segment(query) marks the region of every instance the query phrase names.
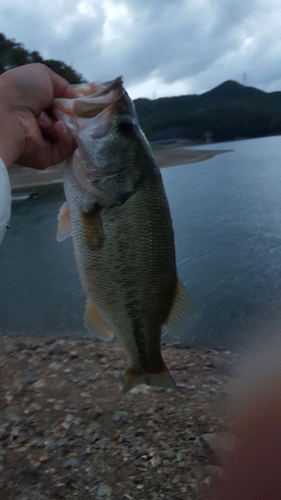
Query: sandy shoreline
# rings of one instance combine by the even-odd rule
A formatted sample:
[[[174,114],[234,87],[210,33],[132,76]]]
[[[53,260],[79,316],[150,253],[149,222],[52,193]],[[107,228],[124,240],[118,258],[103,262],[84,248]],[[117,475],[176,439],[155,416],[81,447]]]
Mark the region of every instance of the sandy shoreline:
[[[166,146],[154,152],[156,161],[160,168],[181,165],[204,161],[222,153],[227,152],[227,150],[198,150],[186,149],[183,147],[176,146]],[[58,165],[58,166],[51,167],[44,171],[37,171],[33,169],[25,168],[14,166],[9,171],[12,189],[17,189],[26,188],[55,183],[62,182],[62,166]]]
[[[156,161],[160,168],[166,167],[175,166],[200,162],[210,159],[217,155],[222,153],[229,152],[229,150],[199,150],[185,149],[182,147],[173,146],[169,146],[159,150],[154,153]]]

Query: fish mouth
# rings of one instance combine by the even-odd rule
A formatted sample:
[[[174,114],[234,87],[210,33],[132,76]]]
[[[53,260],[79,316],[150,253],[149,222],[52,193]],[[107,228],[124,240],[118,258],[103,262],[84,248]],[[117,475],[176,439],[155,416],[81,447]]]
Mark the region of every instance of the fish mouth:
[[[123,78],[120,76],[113,80],[99,84],[91,83],[72,86],[73,90],[78,94],[78,97],[71,99],[62,99],[58,98],[54,99],[52,109],[56,118],[63,121],[74,137],[77,145],[76,153],[82,162],[84,175],[87,179],[87,187],[91,183],[99,182],[102,177],[109,176],[113,178],[120,175],[125,168],[121,168],[117,173],[115,169],[111,164],[100,168],[96,166],[88,147],[92,140],[102,137],[106,135],[112,123],[113,116],[118,115],[123,107],[123,101],[128,101],[128,96],[123,86]],[[83,183],[81,176],[76,171],[77,182]]]
[[[104,95],[108,94],[111,90],[119,84],[123,84],[123,76],[119,76],[115,79],[110,81],[99,83],[86,83],[71,85],[72,90],[77,94],[77,97],[82,96],[94,96],[98,97],[100,95]]]
[[[74,122],[81,119],[86,119],[93,118],[103,111],[109,106],[119,101],[125,92],[123,85],[123,78],[120,76],[114,80],[98,84],[92,83],[76,85],[72,86],[74,92],[78,94],[77,98],[69,99],[55,98],[52,105],[52,110],[57,119],[63,120],[68,127],[71,128],[70,121]]]

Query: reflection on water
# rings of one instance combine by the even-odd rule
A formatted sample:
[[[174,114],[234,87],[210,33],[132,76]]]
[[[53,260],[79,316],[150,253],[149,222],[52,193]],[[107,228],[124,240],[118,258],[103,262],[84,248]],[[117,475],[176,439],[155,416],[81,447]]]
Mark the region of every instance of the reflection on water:
[[[258,330],[262,319],[278,321],[281,298],[281,142],[279,137],[207,145],[207,149],[232,149],[232,152],[217,156],[205,162],[164,169],[162,171],[174,223],[179,276],[197,302],[200,313],[191,330],[183,335],[180,340],[188,344],[231,347],[242,343],[247,335]],[[11,228],[0,248],[1,262],[0,308],[2,333],[89,336],[83,325],[83,318],[85,298],[80,285],[73,256],[72,243],[70,239],[58,244],[56,240],[57,213],[63,201],[62,187],[54,185],[39,190],[37,199],[19,199],[14,202]]]

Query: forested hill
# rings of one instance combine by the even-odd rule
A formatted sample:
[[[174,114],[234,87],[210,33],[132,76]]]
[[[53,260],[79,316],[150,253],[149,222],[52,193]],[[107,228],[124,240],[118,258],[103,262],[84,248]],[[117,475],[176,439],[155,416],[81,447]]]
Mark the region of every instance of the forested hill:
[[[9,69],[22,65],[35,62],[40,62],[45,64],[72,84],[80,83],[84,81],[83,77],[72,68],[61,61],[50,59],[44,60],[36,50],[31,52],[26,50],[23,45],[12,40],[7,39],[4,35],[0,33],[0,74]]]
[[[212,90],[200,95],[188,95],[154,100],[144,99],[137,99],[135,103],[140,123],[150,140],[159,140],[177,138],[183,138],[198,141],[212,140],[217,141],[222,141],[240,138],[249,138],[281,134],[281,91],[267,93],[251,87],[244,86],[234,81],[227,81]]]

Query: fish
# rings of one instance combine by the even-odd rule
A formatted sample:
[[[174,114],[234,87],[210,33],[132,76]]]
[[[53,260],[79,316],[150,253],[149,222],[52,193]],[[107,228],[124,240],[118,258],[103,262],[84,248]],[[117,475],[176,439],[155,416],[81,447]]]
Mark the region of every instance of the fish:
[[[62,241],[72,235],[76,260],[82,286],[87,297],[84,324],[93,335],[105,341],[111,341],[116,335],[127,355],[127,367],[123,381],[123,393],[127,392],[139,384],[173,389],[177,387],[163,360],[161,352],[161,327],[165,325],[170,334],[177,336],[186,326],[196,309],[194,301],[177,276],[173,225],[160,171],[155,161],[150,145],[139,124],[133,102],[124,88],[122,77],[109,82],[75,85],[76,99],[55,99],[53,105],[54,116],[63,121],[76,140],[77,148],[72,156],[66,161],[63,178],[66,201],[60,209],[57,240]]]

